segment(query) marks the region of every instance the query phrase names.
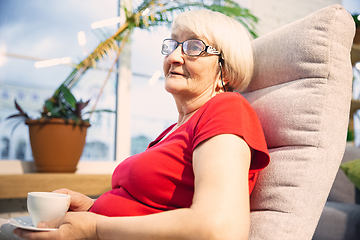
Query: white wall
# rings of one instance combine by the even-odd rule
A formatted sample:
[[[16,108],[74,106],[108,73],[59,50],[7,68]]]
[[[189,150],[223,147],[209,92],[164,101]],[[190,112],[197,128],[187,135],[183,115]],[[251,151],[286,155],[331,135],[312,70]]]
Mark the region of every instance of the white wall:
[[[259,18],[259,24],[258,22],[257,32],[260,36],[289,23],[299,19],[308,15],[327,6],[335,4],[341,4],[343,0],[247,0],[250,2],[248,7],[252,12],[256,16]]]

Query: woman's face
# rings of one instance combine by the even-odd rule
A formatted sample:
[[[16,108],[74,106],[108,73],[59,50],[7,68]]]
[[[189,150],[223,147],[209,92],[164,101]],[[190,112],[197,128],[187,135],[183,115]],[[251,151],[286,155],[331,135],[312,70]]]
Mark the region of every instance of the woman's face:
[[[212,97],[216,92],[216,85],[219,79],[219,56],[206,53],[203,53],[199,56],[187,56],[182,51],[182,45],[180,45],[169,55],[165,56],[163,64],[163,68],[165,77],[165,89],[176,98],[180,98],[181,101],[187,101],[198,98],[202,96],[207,96]],[[171,38],[179,42],[183,42],[189,39],[200,39],[191,32],[185,31],[178,28],[173,31]],[[202,38],[206,45],[212,45]]]

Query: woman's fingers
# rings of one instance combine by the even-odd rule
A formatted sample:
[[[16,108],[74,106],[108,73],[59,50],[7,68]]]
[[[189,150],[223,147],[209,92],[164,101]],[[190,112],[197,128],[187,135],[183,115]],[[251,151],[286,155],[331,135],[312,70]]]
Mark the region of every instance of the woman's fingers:
[[[18,228],[15,228],[13,232],[18,236],[23,239],[28,240],[39,240],[54,239],[58,239],[54,236],[56,236],[55,231],[42,232],[38,232],[30,231]]]
[[[37,227],[40,228],[59,228],[59,227],[61,223],[62,217],[61,218],[57,218],[57,219],[45,222],[40,222]]]
[[[54,231],[45,232],[33,231],[29,231],[21,229],[15,229],[14,233],[20,237],[27,240],[49,240],[64,239],[68,240],[77,239],[98,239],[96,229],[97,219],[99,216],[95,214],[86,212],[79,213],[73,212],[68,212],[61,218],[52,221],[39,223],[37,227],[46,228],[59,228]]]
[[[72,196],[75,192],[71,190],[64,188],[60,189],[58,189],[53,191],[53,193],[59,193],[66,194]]]
[[[87,211],[90,209],[94,202],[94,200],[83,194],[64,188],[63,189],[59,189],[52,192],[59,193],[61,193],[66,194],[71,196],[70,208],[68,208],[72,211]]]

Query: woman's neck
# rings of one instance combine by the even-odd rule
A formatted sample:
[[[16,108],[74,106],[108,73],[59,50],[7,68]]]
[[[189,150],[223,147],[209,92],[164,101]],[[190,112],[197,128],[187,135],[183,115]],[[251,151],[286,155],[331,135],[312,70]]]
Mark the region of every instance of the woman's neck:
[[[182,125],[188,121],[204,104],[214,96],[218,94],[220,92],[209,95],[207,96],[209,97],[204,97],[198,98],[195,100],[186,102],[186,104],[180,104],[176,97],[174,96],[177,107],[179,112],[178,121],[176,125],[159,141],[161,141],[171,134]]]
[[[181,125],[191,118],[192,115],[196,113],[197,110],[201,108],[204,104],[214,96],[217,95],[214,93],[205,93],[203,94],[193,98],[182,100],[184,99],[179,99],[174,96],[179,115],[178,117],[178,121],[177,125]]]

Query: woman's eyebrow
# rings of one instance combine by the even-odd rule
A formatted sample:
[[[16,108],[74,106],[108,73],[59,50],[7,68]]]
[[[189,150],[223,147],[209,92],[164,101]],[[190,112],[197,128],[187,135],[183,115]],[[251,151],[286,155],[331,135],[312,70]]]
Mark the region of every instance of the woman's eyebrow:
[[[191,35],[190,35],[188,39],[200,39],[199,36],[195,35],[197,34],[193,34]],[[177,40],[175,39],[178,39],[178,35],[174,34],[171,34],[170,38],[171,36],[171,39]]]

